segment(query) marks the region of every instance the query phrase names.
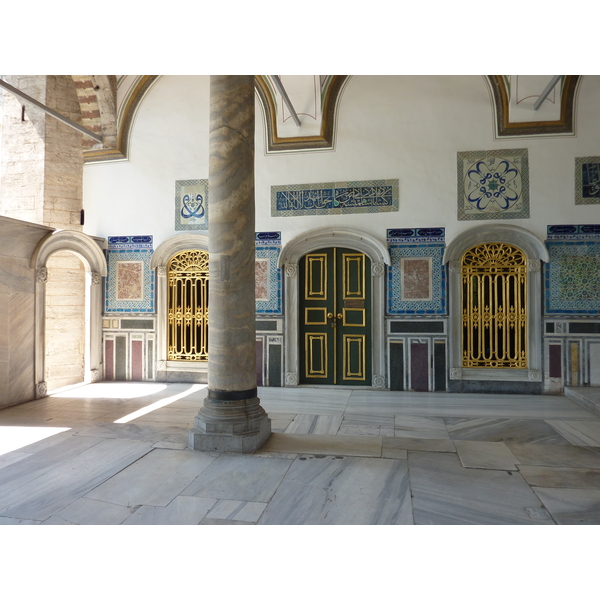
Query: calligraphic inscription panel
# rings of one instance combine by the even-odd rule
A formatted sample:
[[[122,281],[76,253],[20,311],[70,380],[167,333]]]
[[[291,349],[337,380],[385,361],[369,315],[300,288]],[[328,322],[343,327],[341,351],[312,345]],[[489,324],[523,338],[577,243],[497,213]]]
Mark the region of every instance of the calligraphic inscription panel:
[[[596,204],[600,203],[600,157],[584,157],[576,158],[575,189],[575,204]]]
[[[208,180],[183,180],[176,182],[175,207],[175,230],[208,230]]]
[[[271,216],[298,216],[332,214],[370,213],[399,211],[399,180],[375,180],[371,181],[361,181],[271,186]]]
[[[460,152],[457,154],[458,220],[520,219],[529,217],[529,182],[528,153],[527,149]]]

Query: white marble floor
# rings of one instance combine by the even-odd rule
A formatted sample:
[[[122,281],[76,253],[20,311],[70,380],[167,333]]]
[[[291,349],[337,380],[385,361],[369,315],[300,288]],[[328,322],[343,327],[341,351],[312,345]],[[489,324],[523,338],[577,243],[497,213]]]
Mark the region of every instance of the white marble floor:
[[[259,388],[260,398],[272,421],[272,437],[253,455],[197,452],[187,449],[187,434],[206,394],[205,385],[117,382],[87,385],[0,411],[0,524],[169,525],[268,524],[596,524],[600,523],[600,418],[564,396],[449,394],[301,388]]]

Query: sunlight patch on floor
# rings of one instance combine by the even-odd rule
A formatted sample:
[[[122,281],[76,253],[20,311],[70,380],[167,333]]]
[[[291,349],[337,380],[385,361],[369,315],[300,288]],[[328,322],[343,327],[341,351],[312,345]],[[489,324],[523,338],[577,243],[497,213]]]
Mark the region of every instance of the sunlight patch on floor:
[[[70,429],[71,428],[43,427],[7,426],[0,426],[0,455],[2,455],[17,450],[34,443]]]
[[[176,395],[162,399],[148,406],[138,410],[113,422],[115,423],[127,423],[133,420],[172,403],[195,392],[207,387],[207,384],[193,384],[190,389]]]

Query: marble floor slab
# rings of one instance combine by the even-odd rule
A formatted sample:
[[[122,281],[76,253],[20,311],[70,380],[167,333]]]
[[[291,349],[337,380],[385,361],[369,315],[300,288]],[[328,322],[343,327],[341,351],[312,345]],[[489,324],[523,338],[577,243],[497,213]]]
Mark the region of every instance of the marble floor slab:
[[[131,507],[122,506],[108,502],[99,501],[86,498],[79,498],[58,512],[55,516],[68,522],[75,525],[117,525],[122,523],[136,510],[137,506]]]
[[[548,467],[524,465],[520,464],[518,467],[520,473],[530,486],[549,488],[569,488],[592,489],[600,489],[600,469],[563,468],[555,467]]]
[[[258,394],[263,407],[267,412],[271,411],[301,414],[342,415],[347,406],[349,397],[353,393],[349,390],[326,388],[317,389],[311,388],[291,388],[259,387]]]
[[[233,455],[223,454],[215,460],[182,491],[180,495],[251,502],[269,502],[292,462],[288,459],[255,457],[251,455]]]
[[[413,524],[412,511],[407,464],[404,460],[380,460],[368,458],[353,458],[317,457],[313,459],[295,460],[260,520],[260,524],[271,525],[296,525],[357,524],[371,525],[384,524]]]
[[[572,444],[578,446],[587,446],[600,447],[600,419],[591,419],[587,420],[566,421],[564,420],[549,420],[546,422]]]
[[[206,516],[201,522],[201,524],[223,524],[226,522],[241,523],[239,522],[256,524],[261,517],[268,503],[256,502],[248,502],[229,500],[219,500],[209,511]]]
[[[455,440],[466,440],[496,442],[508,442],[554,444],[568,445],[569,443],[556,429],[543,420],[498,418],[445,418],[444,421],[450,437]]]
[[[190,496],[178,496],[168,505],[164,507],[154,506],[141,506],[129,517],[122,523],[126,525],[198,525],[215,504],[218,500],[209,498],[198,498]]]
[[[279,413],[271,411],[269,413],[269,417],[271,420],[271,431],[273,432],[282,433],[290,424],[296,416],[296,414],[290,413]]]
[[[298,414],[285,430],[285,433],[294,434],[335,435],[339,430],[342,419],[342,415],[318,415]]]
[[[259,450],[263,453],[289,453],[334,455],[376,457],[381,457],[381,438],[373,436],[355,436],[337,435],[333,436],[319,435],[297,435],[284,433],[282,434],[273,434]]]
[[[103,483],[88,493],[85,498],[98,500],[124,506],[145,505],[166,506],[177,496],[200,474],[217,459],[207,453],[196,452],[191,450],[183,450],[153,449],[144,456]]]
[[[418,417],[407,415],[398,415],[394,417],[395,437],[437,439],[446,440],[450,439],[446,426],[442,418]]]
[[[517,470],[518,459],[514,456],[503,442],[487,442],[464,440],[453,440],[454,445],[459,458],[464,468],[515,471]]]
[[[76,500],[150,451],[151,447],[150,443],[127,440],[109,440],[100,441],[90,448],[35,478],[17,487],[12,487],[5,493],[0,493],[0,515],[4,516],[37,520],[45,520]],[[16,466],[34,458],[38,455],[34,455],[30,458],[15,464]],[[13,466],[0,470],[0,476]]]
[[[596,489],[571,489],[543,488],[535,487],[533,489],[557,523],[565,525],[596,524],[600,524],[600,490]]]
[[[382,438],[382,458],[403,458],[407,457],[403,454],[407,451],[446,452],[456,453],[456,449],[452,441],[448,439],[433,439],[417,438],[396,437],[392,438]]]
[[[600,450],[595,448],[558,445],[526,444],[509,443],[506,444],[510,450],[518,459],[521,464],[554,467],[563,467],[593,469],[600,469]]]
[[[143,424],[135,423],[118,424],[110,423],[101,423],[95,424],[90,427],[80,428],[76,435],[97,438],[128,439],[144,441],[153,441],[170,442],[176,444],[183,444],[187,448],[189,428],[179,425],[174,425],[167,422],[162,424],[158,423],[147,423]]]
[[[408,459],[415,524],[445,525],[456,524],[464,525],[473,524],[553,524],[553,520],[522,477],[516,472],[502,470],[464,469],[455,453],[409,452]]]

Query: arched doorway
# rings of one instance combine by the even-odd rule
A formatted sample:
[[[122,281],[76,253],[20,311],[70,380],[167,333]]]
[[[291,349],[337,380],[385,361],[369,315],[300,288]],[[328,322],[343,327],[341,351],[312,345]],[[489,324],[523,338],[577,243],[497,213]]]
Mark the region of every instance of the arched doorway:
[[[345,381],[343,385],[359,385],[385,388],[387,380],[384,347],[384,282],[385,264],[390,265],[390,256],[386,245],[371,235],[355,229],[320,228],[300,235],[283,246],[278,265],[284,269],[285,277],[285,386],[294,386],[304,383],[306,378],[301,373],[307,357],[303,349],[307,331],[301,331],[300,323],[301,313],[306,321],[306,306],[302,304],[305,293],[306,280],[302,278],[302,258],[312,254],[323,254],[322,249],[336,249],[339,256],[347,255],[346,259],[357,276],[361,263],[365,279],[365,290],[370,286],[370,340],[352,337],[352,328],[340,329],[338,347],[342,348],[341,358],[346,344],[346,352],[354,352],[355,361],[349,364],[348,374],[359,372],[356,357],[361,356],[361,344],[365,351],[364,380]],[[335,311],[327,309],[324,315],[332,314],[324,330],[332,329],[333,314],[336,318],[335,325],[344,320],[344,307],[335,306]],[[350,324],[352,319],[362,319],[361,310],[349,311],[345,313],[346,323]],[[361,298],[345,298],[350,301],[345,308],[361,309],[360,305],[352,306],[352,302],[361,303]],[[324,343],[324,336],[316,336],[313,342],[315,351]],[[320,310],[308,313],[309,320],[323,313],[322,307],[315,306]],[[315,277],[318,273],[319,260],[314,261]],[[336,378],[336,385],[343,384]],[[350,290],[358,293],[358,287]],[[370,352],[365,346],[370,343]],[[367,324],[369,319],[365,316]]]
[[[370,386],[372,377],[371,366],[372,327],[371,316],[371,261],[364,253],[346,248],[333,247],[316,250],[303,256],[299,265],[300,306],[299,311],[300,367],[300,384],[358,385]]]
[[[47,378],[53,364],[55,369],[57,362],[51,358],[47,366],[48,352],[62,342],[50,340],[49,345],[47,339],[47,316],[60,301],[51,299],[61,295],[68,283],[70,269],[75,267],[77,284],[74,288],[72,297],[77,299],[77,305],[72,312],[77,323],[81,323],[81,317],[83,312],[84,334],[79,330],[71,340],[77,339],[77,354],[83,354],[83,382],[88,383],[100,379],[102,366],[101,330],[102,308],[102,278],[107,276],[106,260],[100,246],[105,240],[90,237],[80,232],[64,230],[53,232],[40,241],[33,253],[30,262],[30,267],[36,271],[35,317],[35,371],[36,393],[38,397],[46,396],[49,390],[65,382],[55,375],[48,383]],[[81,358],[77,358],[75,370],[67,371],[67,378],[81,379],[78,371]],[[61,267],[67,272],[62,276],[51,277],[53,273],[57,274]],[[52,327],[55,316],[51,314],[48,327]],[[57,280],[48,287],[49,278]],[[46,299],[49,291],[51,298]]]

